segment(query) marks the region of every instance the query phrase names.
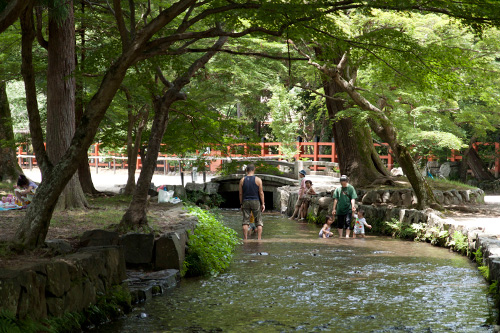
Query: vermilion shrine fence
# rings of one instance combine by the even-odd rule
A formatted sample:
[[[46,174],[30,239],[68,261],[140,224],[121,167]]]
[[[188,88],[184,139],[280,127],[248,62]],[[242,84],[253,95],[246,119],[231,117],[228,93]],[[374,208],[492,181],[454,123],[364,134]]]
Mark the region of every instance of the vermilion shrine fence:
[[[281,142],[260,142],[262,143],[244,144],[236,144],[229,146],[223,150],[208,149],[203,155],[207,161],[209,171],[216,171],[224,161],[229,158],[258,157],[279,159],[283,157],[281,153]],[[306,158],[314,161],[325,160],[338,163],[338,157],[335,151],[335,142],[296,142],[296,146],[299,153],[294,156],[296,160]],[[96,168],[96,172],[99,167],[108,168],[128,168],[127,159],[126,155],[107,152],[104,154],[100,154],[100,144],[97,143],[92,146],[92,151],[89,155],[89,165]],[[180,157],[173,155],[159,154],[158,159],[157,167],[162,168],[165,173],[176,169],[176,165],[184,161],[195,160],[195,158]],[[31,154],[27,154],[25,145],[18,146],[18,162],[21,167],[30,168],[37,165],[35,156]],[[489,146],[494,145],[494,166],[493,171],[498,178],[500,170],[500,143],[487,143],[477,142],[472,146],[477,150],[482,146]],[[386,165],[389,170],[393,169],[394,161],[391,152],[387,144],[380,144],[375,143],[375,147],[383,147],[387,152],[384,154],[379,155]],[[447,158],[450,161],[460,161],[462,157],[457,151],[451,150],[451,156]],[[137,158],[137,169],[140,169],[142,165],[139,155]],[[200,155],[200,151],[196,151],[196,155]],[[431,156],[428,160],[434,160]]]

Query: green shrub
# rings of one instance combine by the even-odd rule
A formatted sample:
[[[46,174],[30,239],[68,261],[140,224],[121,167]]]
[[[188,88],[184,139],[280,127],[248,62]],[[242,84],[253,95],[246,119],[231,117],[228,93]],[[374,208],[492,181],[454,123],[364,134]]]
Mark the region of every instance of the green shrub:
[[[5,310],[0,310],[0,333],[11,333],[48,332],[57,332],[48,328],[41,323],[34,321],[29,318],[22,320],[17,319],[15,315]]]
[[[467,236],[466,236],[461,232],[457,230],[456,230],[452,236],[452,239],[448,244],[452,249],[462,254],[469,254],[469,248]]]
[[[473,254],[475,258],[475,260],[478,265],[479,266],[483,266],[483,256],[482,249],[480,246]]]
[[[415,229],[411,226],[403,223],[397,219],[394,218],[390,221],[388,221],[384,222],[385,227],[384,229],[384,233],[389,233],[392,237],[396,238],[405,239],[413,239],[415,238],[417,234]]]
[[[243,174],[244,166],[250,164],[254,164],[256,169],[254,173],[268,174],[280,176],[284,174],[275,166],[267,164],[265,160],[259,161],[254,161],[250,162],[241,160],[233,160],[230,162],[225,162],[218,168],[218,172],[222,175],[227,175],[241,173]]]
[[[189,234],[188,247],[183,267],[182,274],[189,276],[210,275],[215,276],[229,266],[234,252],[235,246],[240,243],[236,231],[224,226],[221,220],[211,213],[195,206],[188,207],[191,214],[195,215],[198,219],[198,223],[194,231]]]
[[[203,191],[189,191],[186,195],[186,201],[192,204],[193,205],[199,205],[203,204],[206,205],[211,208],[217,207],[221,206],[219,205],[224,202],[224,198],[219,194],[217,193],[213,194],[209,194]]]

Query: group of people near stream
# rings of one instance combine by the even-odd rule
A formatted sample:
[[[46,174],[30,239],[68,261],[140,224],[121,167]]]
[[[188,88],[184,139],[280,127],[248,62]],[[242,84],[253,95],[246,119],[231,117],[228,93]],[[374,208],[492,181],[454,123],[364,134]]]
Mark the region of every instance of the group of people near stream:
[[[353,186],[348,183],[348,177],[344,174],[340,178],[340,186],[333,191],[333,206],[332,215],[327,216],[324,224],[319,233],[319,237],[324,238],[329,238],[335,236],[331,230],[333,222],[337,220],[337,229],[339,238],[343,238],[345,232],[345,238],[350,238],[351,231],[353,231],[352,238],[361,237],[365,237],[365,226],[370,229],[373,227],[366,222],[364,209],[356,210],[355,201],[357,197],[356,191]],[[255,165],[249,164],[246,168],[246,176],[242,178],[239,183],[239,198],[243,217],[242,221],[243,237],[246,241],[251,230],[255,228],[257,233],[258,241],[262,239],[263,222],[262,221],[262,214],[265,210],[265,206],[263,186],[262,180],[255,175]],[[311,198],[311,196],[316,194],[312,186],[312,181],[305,178],[306,174],[306,170],[300,170],[299,175],[301,181],[295,208],[290,220],[305,220]]]
[[[0,210],[20,209],[25,208],[31,203],[35,194],[38,185],[32,181],[27,178],[24,174],[20,174],[18,178],[17,183],[14,187],[14,195],[10,194],[1,198],[0,206]]]

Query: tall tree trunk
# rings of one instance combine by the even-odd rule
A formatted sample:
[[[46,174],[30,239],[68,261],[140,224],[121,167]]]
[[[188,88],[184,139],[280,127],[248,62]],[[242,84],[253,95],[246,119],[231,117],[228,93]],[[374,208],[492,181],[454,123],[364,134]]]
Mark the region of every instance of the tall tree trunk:
[[[413,189],[417,198],[417,208],[422,209],[436,203],[432,190],[420,172],[408,149],[399,143],[396,130],[391,121],[382,110],[373,105],[365,98],[359,94],[354,85],[344,79],[341,75],[342,70],[347,64],[347,54],[344,54],[337,67],[337,70],[333,72],[333,76],[336,83],[341,87],[343,91],[347,93],[360,109],[375,113],[376,121],[373,117],[369,119],[370,125],[372,129],[380,138],[388,143],[392,150],[397,161],[401,166]]]
[[[495,180],[494,175],[488,171],[476,150],[473,147],[471,142],[465,154],[465,158],[467,162],[467,164],[471,169],[474,175],[478,180],[483,181],[490,181]]]
[[[137,184],[130,204],[120,223],[120,227],[124,229],[135,228],[143,225],[147,225],[147,195],[157,162],[158,153],[160,149],[161,143],[167,124],[170,105],[176,100],[172,98],[170,99],[159,98],[154,101],[153,105],[155,113],[151,130],[151,135],[148,144],[147,153],[143,161],[141,170]]]
[[[21,73],[23,77],[25,88],[26,100],[29,122],[30,134],[36,159],[41,171],[42,176],[42,180],[45,179],[52,166],[45,149],[45,140],[43,134],[37,98],[35,73],[33,63],[33,42],[35,38],[35,33],[33,11],[32,6],[28,6],[20,17],[22,37],[21,40],[21,50],[22,56]]]
[[[183,75],[179,77],[172,83],[168,82],[160,73],[163,83],[169,87],[161,98],[156,97],[153,102],[154,114],[153,123],[147,149],[146,156],[143,160],[142,168],[132,200],[120,223],[120,228],[127,230],[131,228],[135,229],[142,226],[147,225],[147,201],[148,191],[157,162],[158,154],[160,150],[161,143],[167,124],[169,111],[172,104],[176,101],[187,98],[185,94],[181,93],[181,89],[189,83],[193,75],[210,60],[225,43],[228,37],[220,37],[217,42],[213,45],[212,49],[196,60]]]
[[[67,1],[68,16],[62,23],[49,12],[49,35],[47,81],[47,127],[46,134],[47,153],[51,162],[57,164],[70,145],[71,140],[75,132],[75,42],[75,28],[72,1]],[[83,208],[88,205],[78,179],[76,172],[62,192],[56,209],[66,209]]]
[[[333,128],[333,135],[335,142],[336,151],[338,156],[340,172],[349,176],[351,183],[355,186],[364,186],[379,182],[390,181],[388,173],[374,147],[372,137],[369,128],[360,126],[353,126],[353,121],[349,118],[336,119],[337,114],[346,109],[343,102],[327,98],[326,102],[329,118],[334,121]],[[323,83],[325,94],[333,98],[338,93],[343,92],[342,88],[333,80],[327,78]]]
[[[86,51],[85,47],[86,37],[86,26],[85,19],[82,19],[80,25],[79,31],[80,37],[80,43],[79,62],[77,57],[75,58],[76,64],[79,68],[80,75],[76,78],[76,91],[75,98],[76,102],[75,106],[76,126],[78,126],[83,115],[84,109],[83,73],[85,73],[85,65]],[[93,183],[89,163],[88,154],[87,152],[85,158],[80,162],[78,168],[78,178],[82,189],[85,194],[94,195],[100,193],[95,187]],[[84,16],[85,12],[85,1],[81,1],[81,15]]]
[[[128,115],[127,138],[127,159],[128,169],[127,167],[128,174],[127,181],[123,195],[130,195],[134,192],[136,184],[135,175],[137,167],[137,158],[142,140],[142,133],[146,125],[149,113],[148,107],[145,104],[137,114],[134,114],[134,107],[132,101],[132,96],[128,88],[122,86],[121,89],[125,94],[128,104]],[[141,156],[141,160],[144,161],[145,156]],[[134,135],[134,129],[135,131],[135,138]]]
[[[16,153],[16,148],[12,124],[11,112],[8,100],[5,81],[0,81],[0,181],[10,183],[16,182],[19,175],[22,171],[17,162]]]

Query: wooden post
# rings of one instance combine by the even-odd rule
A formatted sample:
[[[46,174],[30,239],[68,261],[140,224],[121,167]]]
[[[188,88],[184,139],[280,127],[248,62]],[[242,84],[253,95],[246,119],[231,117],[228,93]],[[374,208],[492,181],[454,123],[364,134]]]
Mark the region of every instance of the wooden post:
[[[21,157],[23,149],[22,150],[22,146],[21,144],[18,148],[18,155],[19,155],[18,159],[18,163],[22,168],[22,157]]]
[[[203,171],[203,183],[206,183],[206,171]]]
[[[392,153],[391,155],[391,151],[392,150],[388,149],[388,160],[387,158],[388,162],[388,170],[391,171],[393,167],[393,162],[394,164]]]
[[[313,161],[319,161],[319,137],[316,137],[314,141],[313,148]],[[313,168],[314,171],[318,171],[319,167],[315,165]]]
[[[496,141],[495,146],[495,167],[494,172],[495,174],[495,178],[498,178],[500,173],[500,143]]]
[[[99,148],[99,144],[97,142],[94,146],[94,159],[96,175],[98,172],[98,159],[99,151],[98,153]]]

